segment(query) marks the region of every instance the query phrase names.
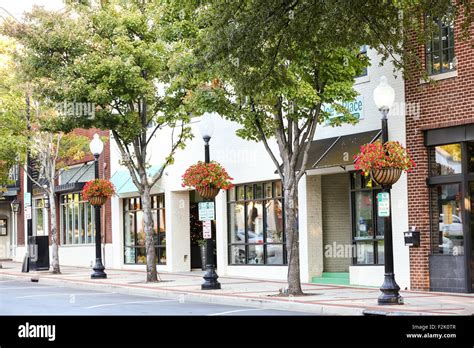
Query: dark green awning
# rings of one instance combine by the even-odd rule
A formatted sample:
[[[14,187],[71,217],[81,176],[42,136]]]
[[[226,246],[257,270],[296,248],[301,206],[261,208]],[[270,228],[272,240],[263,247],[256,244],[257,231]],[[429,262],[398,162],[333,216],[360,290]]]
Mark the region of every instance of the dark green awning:
[[[354,157],[360,150],[360,146],[369,143],[376,141],[381,135],[381,130],[374,130],[365,132],[340,136],[336,137],[317,140],[311,142],[308,157],[308,161],[306,166],[306,170],[327,168],[334,167],[345,167],[354,164]]]

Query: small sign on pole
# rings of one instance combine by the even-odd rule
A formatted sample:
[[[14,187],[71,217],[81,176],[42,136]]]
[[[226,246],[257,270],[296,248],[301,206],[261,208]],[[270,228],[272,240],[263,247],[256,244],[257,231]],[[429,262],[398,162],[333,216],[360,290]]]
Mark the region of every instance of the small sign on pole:
[[[25,210],[28,206],[31,206],[31,193],[29,192],[25,192],[24,195],[24,206]]]
[[[382,193],[378,193],[377,197],[378,205],[378,216],[381,217],[389,217],[390,215],[390,196],[388,192],[380,192]]]
[[[199,216],[199,220],[202,221],[210,221],[215,219],[214,210],[214,202],[200,202],[199,204],[198,202]]]
[[[25,216],[27,220],[28,218],[28,220],[32,218],[32,213],[31,206],[29,205],[25,207]]]
[[[210,239],[212,238],[212,234],[211,221],[203,221],[203,238],[206,239]]]

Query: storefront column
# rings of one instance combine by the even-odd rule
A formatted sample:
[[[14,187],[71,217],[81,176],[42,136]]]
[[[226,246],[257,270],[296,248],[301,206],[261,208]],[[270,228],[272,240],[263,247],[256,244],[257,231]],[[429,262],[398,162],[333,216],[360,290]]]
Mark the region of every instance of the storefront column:
[[[165,195],[166,219],[167,219],[166,228],[167,269],[172,272],[185,272],[190,270],[190,227],[189,223],[190,219],[189,208],[189,191],[175,192],[168,191]]]
[[[300,256],[301,278],[302,282],[310,282],[314,276],[321,276],[323,269],[323,246],[322,223],[322,211],[321,176],[317,175],[310,176],[306,175],[301,178],[299,185],[299,197],[298,201],[299,211],[299,226],[300,248]]]
[[[216,209],[216,242],[217,264],[218,275],[221,276],[226,275],[227,271],[228,259],[228,241],[227,218],[227,203],[226,197],[227,193],[222,189],[215,200]]]

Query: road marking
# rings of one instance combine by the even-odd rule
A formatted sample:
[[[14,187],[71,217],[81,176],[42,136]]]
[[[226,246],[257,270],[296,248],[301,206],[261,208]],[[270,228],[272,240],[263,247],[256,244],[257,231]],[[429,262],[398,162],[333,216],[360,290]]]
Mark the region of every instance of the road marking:
[[[171,302],[176,302],[179,300],[159,300],[155,301],[139,301],[127,302],[115,303],[103,304],[86,307],[84,308],[86,309],[90,309],[103,307],[120,305],[133,304],[152,303]]]
[[[13,290],[30,289],[47,289],[58,288],[60,287],[56,287],[42,286],[41,287],[35,286],[28,286],[26,287],[0,287],[1,291],[8,290]]]
[[[37,297],[42,297],[54,295],[63,296],[86,296],[91,295],[89,296],[102,295],[118,294],[116,293],[48,293],[50,294],[46,294],[32,295],[16,297],[16,299],[30,298]]]
[[[17,281],[19,280],[0,280],[0,283],[13,282]]]
[[[228,314],[240,312],[249,311],[254,311],[263,310],[263,308],[255,308],[251,309],[244,309],[229,311],[224,312],[216,313],[207,314],[207,316],[216,316]]]

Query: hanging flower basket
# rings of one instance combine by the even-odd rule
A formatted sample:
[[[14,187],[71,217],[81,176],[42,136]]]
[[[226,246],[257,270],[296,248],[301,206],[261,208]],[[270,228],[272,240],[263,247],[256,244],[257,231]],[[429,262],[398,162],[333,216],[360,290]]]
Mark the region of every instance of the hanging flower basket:
[[[100,206],[104,205],[107,200],[107,197],[103,196],[92,196],[94,197],[89,197],[88,201],[91,205],[96,206]]]
[[[219,163],[212,161],[209,163],[205,163],[199,160],[199,162],[189,167],[182,177],[182,187],[193,187],[203,199],[214,199],[222,188],[226,190],[234,186],[231,182],[232,179],[226,171]]]
[[[387,186],[395,184],[399,179],[403,171],[408,172],[412,171],[415,166],[415,163],[409,154],[408,150],[403,147],[398,141],[389,141],[383,144],[379,141],[362,145],[358,154],[354,156],[355,162],[355,169],[360,171],[366,176],[370,176],[371,180],[377,184],[383,186]]]
[[[396,183],[399,179],[402,173],[402,169],[398,168],[383,168],[381,169],[372,169],[370,173],[370,175],[373,181],[379,185],[384,186],[392,185]]]
[[[97,179],[89,181],[85,184],[82,191],[83,199],[89,202],[91,205],[98,206],[104,205],[108,198],[115,194],[115,189],[113,185],[109,180],[103,179]]]
[[[207,199],[214,199],[217,195],[219,193],[220,189],[213,187],[198,187],[200,188],[196,188],[196,190],[201,197]]]

